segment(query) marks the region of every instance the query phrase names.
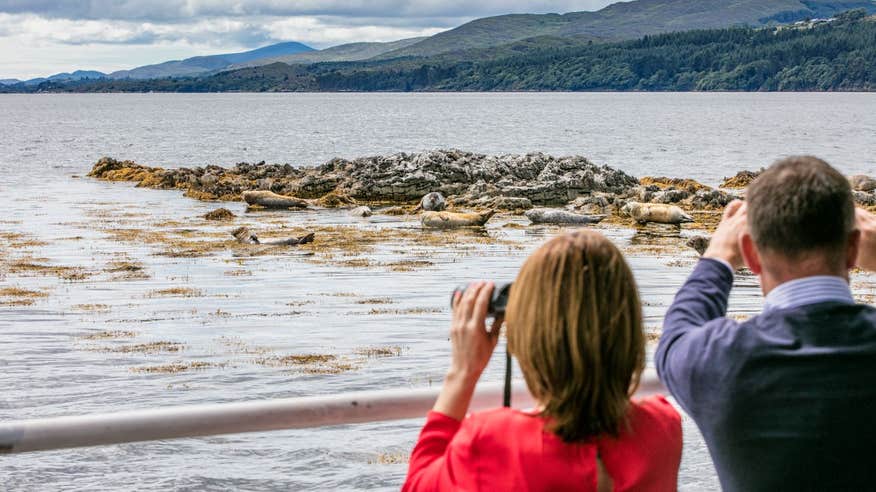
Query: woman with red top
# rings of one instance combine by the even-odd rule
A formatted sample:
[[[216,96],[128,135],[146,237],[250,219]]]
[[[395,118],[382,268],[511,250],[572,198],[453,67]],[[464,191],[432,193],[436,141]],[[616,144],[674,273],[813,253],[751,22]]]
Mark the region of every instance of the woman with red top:
[[[497,320],[488,332],[485,322],[493,284],[477,282],[455,297],[451,329],[452,361],[443,386],[412,453],[404,491],[487,490],[555,491],[559,490],[626,491],[675,491],[682,446],[680,416],[662,396],[631,401],[646,359],[641,306],[632,272],[618,249],[599,233],[584,230],[554,238],[539,249],[525,262],[511,290],[505,318],[508,348],[518,361],[528,387],[538,404],[532,412],[501,408],[466,416],[474,388],[496,345],[502,320]]]

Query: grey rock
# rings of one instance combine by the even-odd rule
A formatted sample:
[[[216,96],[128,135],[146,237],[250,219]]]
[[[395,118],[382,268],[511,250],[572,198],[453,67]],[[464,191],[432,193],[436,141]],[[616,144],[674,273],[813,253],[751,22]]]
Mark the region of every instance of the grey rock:
[[[866,192],[854,190],[852,193],[855,203],[864,206],[871,206],[876,205],[876,193],[870,192]]]
[[[720,209],[738,197],[735,194],[720,190],[713,189],[711,190],[700,190],[687,201],[691,208],[698,209]]]
[[[517,197],[499,196],[488,201],[484,206],[495,209],[502,210],[526,210],[531,209],[533,205],[530,199],[522,197]]]

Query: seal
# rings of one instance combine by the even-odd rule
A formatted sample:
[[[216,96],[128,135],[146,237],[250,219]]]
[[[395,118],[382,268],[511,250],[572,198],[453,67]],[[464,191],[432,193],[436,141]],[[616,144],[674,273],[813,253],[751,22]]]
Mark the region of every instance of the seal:
[[[349,211],[350,215],[357,217],[369,217],[373,215],[372,210],[367,206],[359,206]]]
[[[247,227],[238,227],[232,231],[232,234],[239,243],[244,244],[282,246],[289,246],[307,244],[313,242],[315,236],[314,233],[309,233],[301,237],[267,242],[261,242],[256,235],[252,233]]]
[[[444,196],[439,192],[431,192],[423,196],[419,204],[415,209],[415,211],[423,210],[424,211],[443,211],[446,207],[446,201]]]
[[[465,227],[482,227],[495,214],[495,210],[488,210],[481,213],[474,212],[468,213],[458,213],[443,211],[438,212],[434,211],[428,211],[423,213],[421,217],[421,223],[424,227],[429,228],[447,229]]]
[[[251,190],[243,192],[242,197],[245,202],[249,205],[257,205],[262,207],[276,209],[307,208],[309,204],[307,201],[294,197],[281,195],[265,190]]]
[[[533,223],[538,224],[591,224],[598,223],[605,219],[607,215],[586,215],[574,213],[559,209],[537,208],[526,211],[524,215]]]
[[[688,240],[685,244],[690,247],[697,251],[701,256],[705,253],[710,243],[710,238],[705,236],[698,235],[690,238]]]
[[[620,209],[622,213],[629,216],[640,224],[645,224],[649,222],[668,224],[679,224],[687,222],[693,222],[694,220],[691,216],[687,214],[678,206],[663,204],[647,203],[629,202]]]

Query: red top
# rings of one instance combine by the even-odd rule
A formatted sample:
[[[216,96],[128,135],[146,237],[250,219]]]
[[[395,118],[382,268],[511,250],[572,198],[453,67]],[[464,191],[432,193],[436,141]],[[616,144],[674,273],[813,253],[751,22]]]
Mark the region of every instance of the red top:
[[[618,438],[602,437],[572,444],[565,443],[556,435],[545,429],[546,418],[508,408],[500,408],[470,415],[461,422],[435,411],[429,412],[426,423],[412,454],[404,491],[495,490],[518,491],[597,490],[597,453],[613,481],[615,491],[676,491],[682,444],[681,420],[678,413],[664,397],[656,396],[633,403],[630,410],[629,429],[623,430]]]

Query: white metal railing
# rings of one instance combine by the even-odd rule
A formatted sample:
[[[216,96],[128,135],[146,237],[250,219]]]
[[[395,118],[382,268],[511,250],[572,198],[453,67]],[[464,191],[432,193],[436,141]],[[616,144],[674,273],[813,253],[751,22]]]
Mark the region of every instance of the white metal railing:
[[[31,419],[0,423],[0,454],[50,450],[154,440],[314,427],[415,418],[423,417],[433,405],[440,388],[400,389],[356,392],[337,395],[292,398],[233,403],[194,405],[88,415]],[[470,407],[472,411],[501,406],[503,391],[503,383],[485,383],[478,386]],[[643,376],[637,396],[641,397],[665,391],[653,370],[647,370]],[[534,403],[523,381],[516,381],[512,389],[512,404],[519,408],[531,407]]]

